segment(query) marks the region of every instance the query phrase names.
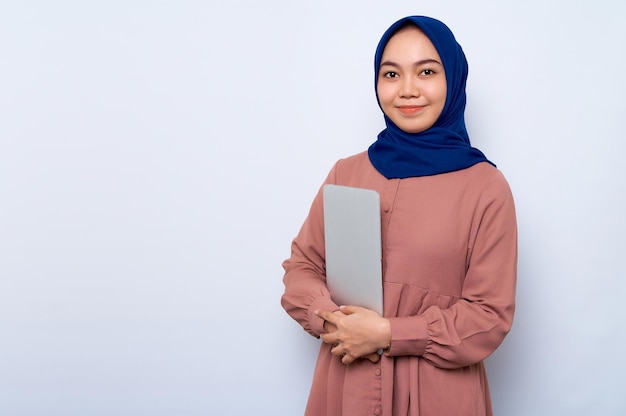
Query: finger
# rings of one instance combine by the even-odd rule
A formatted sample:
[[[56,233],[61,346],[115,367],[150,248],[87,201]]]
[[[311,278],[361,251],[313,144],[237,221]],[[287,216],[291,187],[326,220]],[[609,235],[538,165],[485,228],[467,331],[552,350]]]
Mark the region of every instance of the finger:
[[[320,337],[324,343],[329,344],[336,344],[338,343],[337,336],[332,333],[323,333],[325,334],[320,334]]]
[[[367,359],[373,363],[377,363],[380,359],[380,355],[378,353],[374,352],[375,353],[371,353],[361,358]]]
[[[342,358],[342,363],[345,364],[350,364],[358,357],[355,357],[349,354],[344,354]]]
[[[327,321],[324,321],[324,332],[327,333],[332,333],[336,331],[337,331],[337,326]]]
[[[342,357],[346,355],[346,353],[338,344],[334,344],[331,348],[331,354],[337,356]]]
[[[340,311],[345,314],[348,315],[355,313],[358,309],[361,309],[357,306],[349,305],[344,305],[340,306]]]
[[[323,310],[319,310],[315,312],[317,316],[326,321],[330,323],[335,324],[336,322],[336,315],[329,311]]]
[[[339,307],[341,308],[339,309],[343,314],[348,315],[354,314],[358,312],[370,312],[371,310],[366,308],[353,305],[344,305]]]

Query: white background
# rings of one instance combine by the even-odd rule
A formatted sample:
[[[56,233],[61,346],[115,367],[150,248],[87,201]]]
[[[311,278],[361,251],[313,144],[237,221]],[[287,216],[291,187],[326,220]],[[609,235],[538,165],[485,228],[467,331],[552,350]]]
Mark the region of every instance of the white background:
[[[0,6],[0,415],[301,415],[307,396],[318,343],[285,314],[278,303],[283,290],[281,264],[317,190],[334,160],[366,149],[384,125],[373,92],[373,54],[380,35],[394,20],[413,13],[438,17],[452,28],[470,60],[467,123],[471,139],[506,174],[516,198],[520,233],[518,308],[512,333],[487,363],[496,415],[614,415],[626,413],[625,305],[626,119],[626,3],[611,0],[585,1],[530,0],[517,2],[417,1],[92,1],[3,1]]]

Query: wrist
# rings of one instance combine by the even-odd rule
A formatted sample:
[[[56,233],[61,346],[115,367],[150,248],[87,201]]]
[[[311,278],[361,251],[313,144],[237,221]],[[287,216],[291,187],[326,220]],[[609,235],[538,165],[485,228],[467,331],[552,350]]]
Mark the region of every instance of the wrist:
[[[386,343],[384,343],[382,347],[380,347],[377,351],[378,354],[381,355],[390,351],[391,347],[391,343],[392,339],[391,334],[391,324],[389,320],[385,318],[385,323],[383,333],[384,331],[385,335]]]
[[[377,355],[381,355],[385,353],[389,353],[391,348],[391,338],[388,340],[385,347],[379,348],[376,352],[379,354]]]

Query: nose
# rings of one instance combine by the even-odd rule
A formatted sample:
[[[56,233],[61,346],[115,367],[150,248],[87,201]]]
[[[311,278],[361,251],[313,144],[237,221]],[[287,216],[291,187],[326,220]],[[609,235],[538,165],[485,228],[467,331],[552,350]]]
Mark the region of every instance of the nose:
[[[414,79],[408,77],[403,80],[403,83],[399,92],[399,95],[403,98],[417,97],[421,95],[419,87]]]

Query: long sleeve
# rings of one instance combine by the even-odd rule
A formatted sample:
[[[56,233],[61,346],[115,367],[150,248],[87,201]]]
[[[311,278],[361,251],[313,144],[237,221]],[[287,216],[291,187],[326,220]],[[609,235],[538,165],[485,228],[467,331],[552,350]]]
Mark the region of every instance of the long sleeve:
[[[418,315],[390,318],[392,331],[392,347],[388,355],[420,355],[435,366],[443,368],[458,368],[481,361],[498,347],[511,327],[514,315],[517,260],[517,233],[514,202],[509,188],[501,173],[497,171],[491,177],[481,194],[472,216],[467,254],[466,272],[462,284],[462,294],[451,301],[449,307],[431,305]]]
[[[376,363],[360,359],[347,366],[331,353],[330,345],[321,343],[306,414],[369,414],[380,405],[384,414],[409,414],[413,408],[424,414],[490,414],[488,385],[482,360],[494,351],[511,328],[514,314],[517,258],[517,233],[514,203],[508,184],[499,170],[487,163],[480,163],[466,169],[439,175],[400,179],[387,179],[372,167],[367,152],[340,161],[334,166],[325,182],[376,190],[381,197],[382,255],[384,298],[384,315],[391,323],[392,341],[390,350]],[[282,306],[310,335],[317,336],[323,331],[322,322],[313,312],[318,309],[336,310],[325,283],[325,258],[322,196],[320,191],[313,201],[309,214],[292,244],[291,256],[283,263],[285,291],[281,299]],[[372,400],[353,400],[368,394]]]
[[[281,304],[288,314],[299,323],[310,334],[318,338],[323,331],[323,320],[315,315],[315,310],[337,310],[338,306],[332,301],[326,285],[325,270],[325,252],[324,233],[322,188],[320,188],[313,202],[308,215],[291,246],[291,257],[283,262],[285,273],[283,280],[285,291],[281,299]],[[324,183],[330,182],[334,176],[335,169],[334,166]]]

